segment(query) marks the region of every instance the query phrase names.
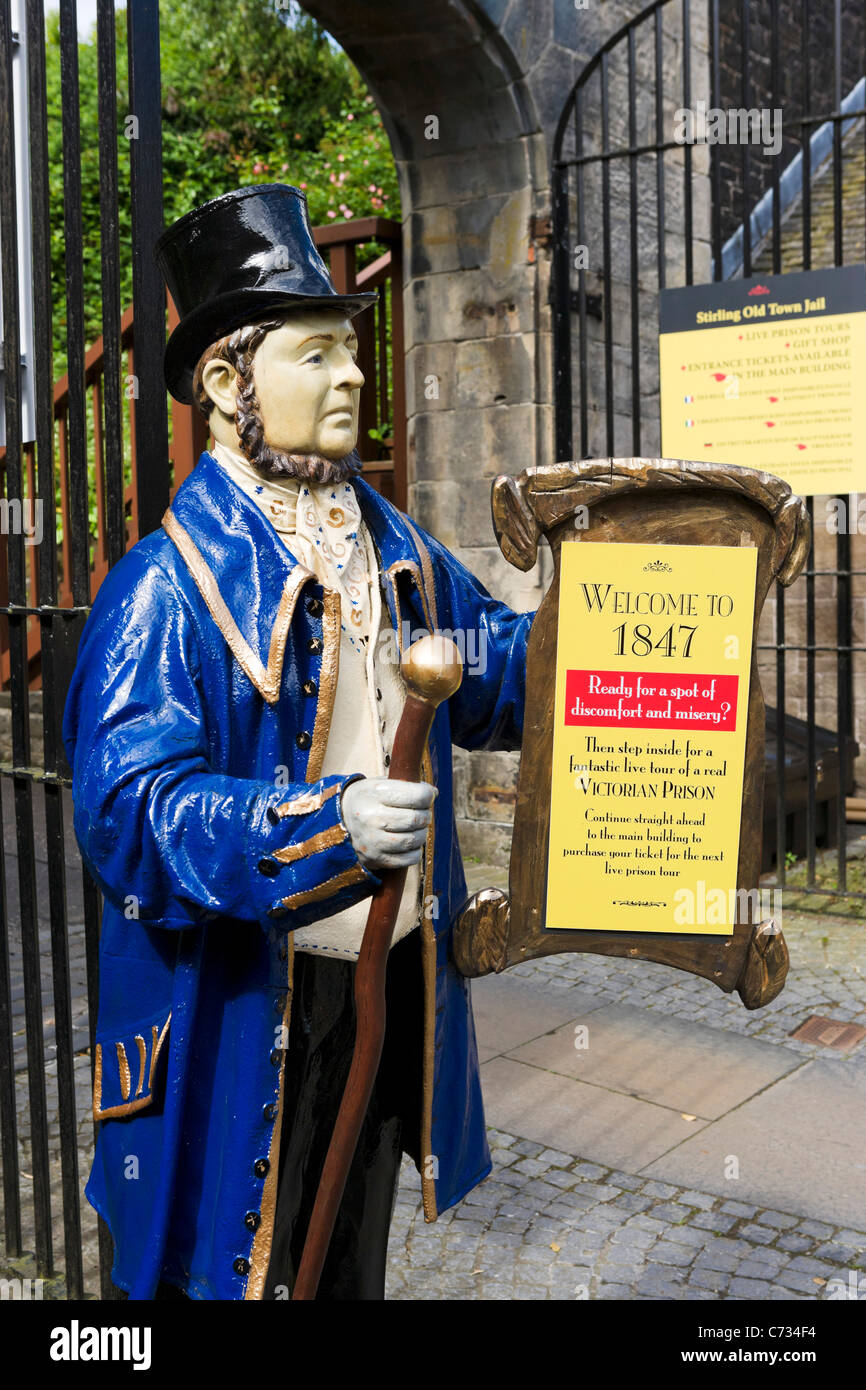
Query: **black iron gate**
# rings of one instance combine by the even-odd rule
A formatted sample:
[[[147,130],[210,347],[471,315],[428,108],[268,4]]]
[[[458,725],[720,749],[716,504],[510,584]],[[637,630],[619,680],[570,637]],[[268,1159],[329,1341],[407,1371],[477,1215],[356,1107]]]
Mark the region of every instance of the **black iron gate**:
[[[552,162],[555,457],[562,458],[660,454],[657,292],[665,287],[864,260],[864,13],[860,0],[738,0],[734,3],[656,0],[608,40],[581,73],[562,111],[555,137]],[[855,718],[866,710],[866,646],[855,643],[854,602],[866,593],[866,528],[857,529],[858,497],[807,499],[816,537],[806,569],[788,595],[777,585],[768,631],[758,634],[763,686],[777,707],[768,711],[764,866],[774,857],[779,887],[789,886],[788,857],[806,860],[796,877],[796,891],[865,903],[866,893],[848,882],[848,817],[863,822],[866,799],[854,798],[857,753]],[[747,142],[735,147],[677,139],[675,119],[701,101],[714,109],[766,107],[780,113],[784,139],[779,154],[768,158]],[[791,200],[791,178],[783,188],[782,166],[799,171],[799,194]],[[822,247],[815,232],[829,223],[832,230]],[[830,539],[830,519],[848,519]]]
[[[70,1298],[81,1297],[85,1289],[83,1247],[99,1242],[102,1297],[110,1297],[110,1241],[80,1201],[79,1142],[87,1117],[97,989],[99,892],[73,849],[67,866],[65,845],[71,825],[68,770],[61,738],[62,711],[77,644],[90,601],[91,542],[88,512],[88,420],[86,415],[84,296],[77,12],[75,0],[59,0],[66,312],[65,343],[69,383],[68,425],[55,437],[45,26],[44,0],[0,0],[0,238],[2,273],[6,520],[15,504],[41,503],[41,541],[34,566],[21,525],[7,525],[8,581],[0,612],[8,627],[11,745],[0,762],[4,837],[0,842],[0,1086],[5,1254],[0,1275],[52,1277],[59,1262]],[[140,535],[156,528],[169,499],[166,403],[161,367],[165,336],[164,294],[150,250],[163,227],[158,0],[130,0],[127,16],[130,110],[129,169],[118,158],[117,64],[114,0],[97,0],[99,151],[101,191],[101,286],[105,366],[100,435],[110,564],[125,550],[118,198],[131,200],[137,402],[135,421]],[[70,528],[62,543],[71,551],[73,605],[58,606],[57,446],[68,477]],[[39,627],[42,679],[41,730],[31,719],[28,625]],[[22,330],[29,315],[33,325],[33,361],[21,360]],[[35,1245],[35,1271],[21,1262],[23,1226],[28,1254]],[[28,388],[35,429],[25,432],[23,409]],[[44,758],[34,758],[30,739],[42,733]],[[18,230],[29,220],[33,234],[23,248]],[[57,1236],[62,1228],[63,1256],[58,1262]],[[35,482],[26,475],[35,455]],[[29,284],[21,260],[33,266]]]

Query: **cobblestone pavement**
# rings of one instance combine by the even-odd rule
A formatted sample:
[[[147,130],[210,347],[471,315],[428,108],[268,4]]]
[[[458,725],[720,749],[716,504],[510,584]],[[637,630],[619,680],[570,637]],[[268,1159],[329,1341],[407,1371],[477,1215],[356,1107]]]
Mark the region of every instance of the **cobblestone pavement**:
[[[866,1269],[866,1234],[780,1211],[768,1210],[584,1162],[580,1158],[493,1130],[489,1132],[494,1168],[490,1177],[435,1223],[425,1224],[420,1203],[420,1180],[411,1162],[404,1161],[390,1242],[386,1296],[393,1300],[662,1299],[666,1300],[771,1299],[827,1299],[857,1287],[866,1295],[866,1275],[849,1272]]]
[[[620,1003],[663,1012],[666,1016],[698,1022],[771,1043],[780,1043],[803,1055],[844,1060],[846,1055],[825,1047],[792,1039],[790,1035],[811,1013],[826,1014],[839,1021],[866,1024],[866,922],[842,918],[779,912],[792,963],[784,990],[775,1001],[755,1012],[745,1010],[737,994],[725,995],[707,981],[663,965],[594,955],[563,954],[530,961],[508,970],[509,977],[538,980],[555,991],[579,987],[589,990],[601,1004]],[[470,894],[483,886],[508,887],[507,871],[484,865],[467,865]]]
[[[575,1297],[579,1285],[592,1297],[663,1298],[827,1297],[826,1281],[863,1266],[864,1234],[812,1221],[800,1214],[764,1211],[583,1162],[580,1157],[542,1148],[540,1144],[493,1132],[494,1173],[462,1203],[428,1227],[420,1213],[419,1178],[410,1164],[404,1165],[392,1233],[387,1296],[398,1299]],[[845,1063],[851,1055],[796,1041],[788,1035],[811,1013],[827,1013],[837,1020],[866,1022],[866,991],[862,922],[787,913],[783,922],[793,964],[781,999],[752,1015],[704,981],[661,966],[594,956],[562,955],[518,966],[510,975],[541,981],[550,992],[582,986],[602,1003],[624,1003],[748,1035],[804,1054]],[[98,1289],[95,1216],[82,1194],[92,1155],[93,1128],[89,1113],[90,1062],[87,1050],[84,940],[79,872],[71,866],[67,888],[78,1147],[62,1156],[68,1167],[76,1162],[87,1289]],[[29,1110],[14,833],[5,817],[19,1150],[25,1251],[34,1248]],[[53,1232],[58,1265],[63,1265],[63,1214],[50,953],[44,844],[37,834],[37,865]],[[467,863],[469,891],[486,884],[507,886],[507,871]],[[76,864],[68,828],[67,853]]]

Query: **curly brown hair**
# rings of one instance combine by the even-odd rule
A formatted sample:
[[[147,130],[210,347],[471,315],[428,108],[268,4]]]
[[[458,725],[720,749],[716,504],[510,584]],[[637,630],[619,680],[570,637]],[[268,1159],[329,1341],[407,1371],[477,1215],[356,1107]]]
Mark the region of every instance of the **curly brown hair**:
[[[341,482],[352,475],[362,472],[362,463],[355,449],[338,460],[327,459],[318,454],[288,454],[274,449],[265,441],[263,420],[254,385],[253,362],[257,350],[269,332],[281,327],[286,321],[286,315],[243,326],[218,340],[205,350],[197,364],[193,376],[193,393],[196,405],[208,420],[215,405],[203,387],[202,373],[207,363],[215,359],[225,360],[234,368],[237,378],[235,424],[243,453],[250,463],[268,475],[287,474],[325,483]]]

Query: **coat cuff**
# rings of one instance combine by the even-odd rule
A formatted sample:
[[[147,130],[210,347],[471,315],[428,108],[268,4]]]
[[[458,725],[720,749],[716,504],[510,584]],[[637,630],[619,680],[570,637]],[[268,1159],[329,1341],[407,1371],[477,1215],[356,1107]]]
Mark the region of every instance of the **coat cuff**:
[[[330,916],[370,895],[383,881],[359,860],[342,818],[342,796],[345,788],[365,774],[328,775],[313,783],[278,788],[257,804],[250,840],[251,867],[250,871],[259,922],[269,929],[294,930]]]

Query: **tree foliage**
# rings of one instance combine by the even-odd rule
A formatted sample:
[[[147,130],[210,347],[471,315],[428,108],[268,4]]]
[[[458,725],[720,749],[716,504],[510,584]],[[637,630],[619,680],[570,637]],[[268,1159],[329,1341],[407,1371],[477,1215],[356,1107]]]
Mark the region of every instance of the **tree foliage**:
[[[250,182],[289,182],[306,189],[313,224],[372,215],[399,217],[399,196],[392,154],[379,114],[358,73],[317,22],[294,5],[287,9],[277,0],[171,0],[161,6],[162,143],[164,211],[167,224],[209,198]],[[100,195],[96,33],[78,47],[86,339],[91,343],[101,330]],[[47,18],[47,69],[55,358],[55,376],[65,369],[66,289],[59,18],[53,13]],[[131,128],[126,63],[126,13],[117,10],[117,117],[120,197],[117,212],[121,249],[121,296],[124,306],[131,301],[129,162]]]

